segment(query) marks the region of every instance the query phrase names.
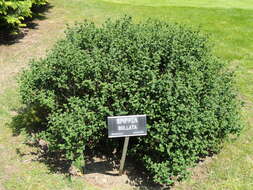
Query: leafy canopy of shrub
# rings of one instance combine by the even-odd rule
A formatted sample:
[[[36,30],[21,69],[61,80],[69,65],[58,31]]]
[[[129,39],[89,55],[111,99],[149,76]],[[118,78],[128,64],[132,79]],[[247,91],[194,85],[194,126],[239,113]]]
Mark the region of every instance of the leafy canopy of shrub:
[[[4,28],[6,30],[17,29],[18,27],[25,26],[22,22],[25,18],[33,16],[32,15],[32,7],[37,6],[45,5],[47,2],[47,0],[0,0],[0,28],[3,32]]]
[[[153,177],[154,181],[163,184],[169,184],[186,176],[187,169],[191,166],[201,157],[217,151],[221,143],[229,134],[239,132],[241,128],[239,121],[239,107],[233,87],[233,74],[227,71],[224,62],[212,55],[207,37],[198,31],[179,25],[150,20],[135,25],[130,18],[126,17],[113,22],[109,20],[99,28],[92,23],[85,22],[67,30],[66,39],[59,41],[46,58],[31,63],[31,67],[22,74],[21,81],[21,93],[24,103],[37,108],[43,116],[43,129],[39,135],[49,142],[50,151],[59,151],[72,161],[81,158],[84,148],[93,148],[99,143],[114,147],[119,145],[112,143],[116,140],[108,140],[107,134],[106,116],[138,114],[148,114],[148,135],[144,137],[132,137],[130,143],[129,154],[142,163],[147,172]]]

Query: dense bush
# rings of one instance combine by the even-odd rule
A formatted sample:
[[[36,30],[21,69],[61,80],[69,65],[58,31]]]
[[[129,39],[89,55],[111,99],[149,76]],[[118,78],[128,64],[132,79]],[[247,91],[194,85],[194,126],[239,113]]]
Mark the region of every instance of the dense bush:
[[[44,5],[47,3],[47,0],[0,0],[0,29],[3,30],[11,30],[16,29],[21,26],[26,26],[22,22],[25,18],[33,16],[32,15],[32,7]]]
[[[73,161],[81,156],[84,148],[92,148],[101,143],[115,147],[117,144],[111,145],[115,140],[107,139],[107,132],[106,117],[116,115],[141,114],[148,114],[148,135],[144,137],[133,137],[130,141],[129,154],[142,163],[147,172],[153,177],[154,181],[163,184],[170,184],[174,181],[185,177],[187,169],[195,163],[201,157],[217,151],[221,143],[229,134],[239,132],[241,127],[239,123],[238,103],[233,87],[233,74],[227,71],[224,62],[212,55],[207,38],[198,31],[179,25],[150,20],[137,24],[133,24],[132,19],[127,17],[114,22],[109,20],[101,27],[97,27],[93,23],[85,22],[67,30],[66,39],[59,41],[47,57],[38,61],[33,61],[30,68],[24,72],[21,78],[21,95],[25,104],[36,107],[44,116],[44,130],[40,131],[40,136],[49,142],[50,151],[61,151],[69,159]]]

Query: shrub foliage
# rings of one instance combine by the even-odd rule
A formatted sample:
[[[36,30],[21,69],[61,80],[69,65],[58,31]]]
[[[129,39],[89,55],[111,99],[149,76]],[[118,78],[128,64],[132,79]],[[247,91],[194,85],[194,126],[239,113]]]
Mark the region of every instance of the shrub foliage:
[[[148,114],[148,135],[144,137],[132,137],[130,143],[129,154],[141,163],[148,173],[153,177],[154,181],[163,184],[171,184],[176,180],[184,178],[187,173],[187,168],[191,167],[198,159],[218,150],[222,141],[232,134],[238,133],[241,129],[239,113],[239,106],[233,86],[233,74],[227,70],[224,62],[213,55],[207,37],[198,31],[181,25],[149,20],[135,25],[131,18],[126,17],[115,21],[108,21],[100,27],[86,21],[66,30],[66,38],[58,42],[45,58],[32,62],[30,68],[23,73],[21,79],[21,93],[24,103],[30,106],[36,107],[43,117],[43,130],[38,134],[48,142],[51,151],[60,151],[71,161],[81,158],[84,148],[94,148],[97,144],[101,143],[115,147],[114,140],[107,139],[107,131],[106,116],[138,114]]]
[[[3,30],[5,29],[6,30],[16,29],[21,26],[26,26],[22,22],[25,18],[33,16],[32,15],[32,7],[44,5],[47,3],[47,0],[0,0],[0,29]]]

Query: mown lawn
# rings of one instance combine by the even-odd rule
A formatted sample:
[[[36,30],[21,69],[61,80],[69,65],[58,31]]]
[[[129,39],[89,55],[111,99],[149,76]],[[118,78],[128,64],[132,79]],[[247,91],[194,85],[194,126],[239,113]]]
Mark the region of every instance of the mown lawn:
[[[76,178],[71,181],[66,178],[61,174],[51,173],[43,163],[27,161],[31,157],[20,157],[17,150],[29,153],[34,149],[22,144],[24,139],[23,135],[14,137],[8,126],[17,109],[21,106],[19,99],[15,77],[20,70],[27,65],[28,59],[43,56],[48,48],[52,47],[57,38],[63,36],[63,31],[67,23],[71,24],[75,21],[80,21],[84,19],[91,20],[98,24],[102,24],[105,19],[110,18],[114,19],[125,14],[133,16],[136,21],[150,17],[163,20],[182,23],[196,27],[209,34],[211,39],[214,43],[214,53],[218,56],[228,61],[230,68],[236,70],[237,77],[236,83],[240,93],[240,98],[245,102],[243,110],[243,116],[246,126],[241,135],[237,140],[225,143],[223,150],[213,158],[201,164],[193,170],[193,176],[184,182],[176,185],[173,189],[177,189],[186,190],[190,189],[209,190],[248,190],[253,189],[253,109],[253,0],[232,0],[228,1],[222,0],[204,0],[200,1],[194,0],[50,0],[52,7],[46,15],[45,20],[39,21],[37,29],[31,29],[26,37],[19,42],[11,45],[0,45],[0,52],[0,155],[0,190],[5,189],[93,189],[93,187],[88,187],[82,179]]]

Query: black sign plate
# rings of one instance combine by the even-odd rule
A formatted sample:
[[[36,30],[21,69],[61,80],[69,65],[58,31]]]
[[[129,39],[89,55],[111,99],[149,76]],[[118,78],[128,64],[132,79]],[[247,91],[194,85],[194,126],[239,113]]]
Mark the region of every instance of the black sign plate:
[[[109,138],[117,137],[136,136],[140,136],[147,135],[146,122],[146,115],[130,115],[128,116],[118,116],[108,117],[108,134]]]

